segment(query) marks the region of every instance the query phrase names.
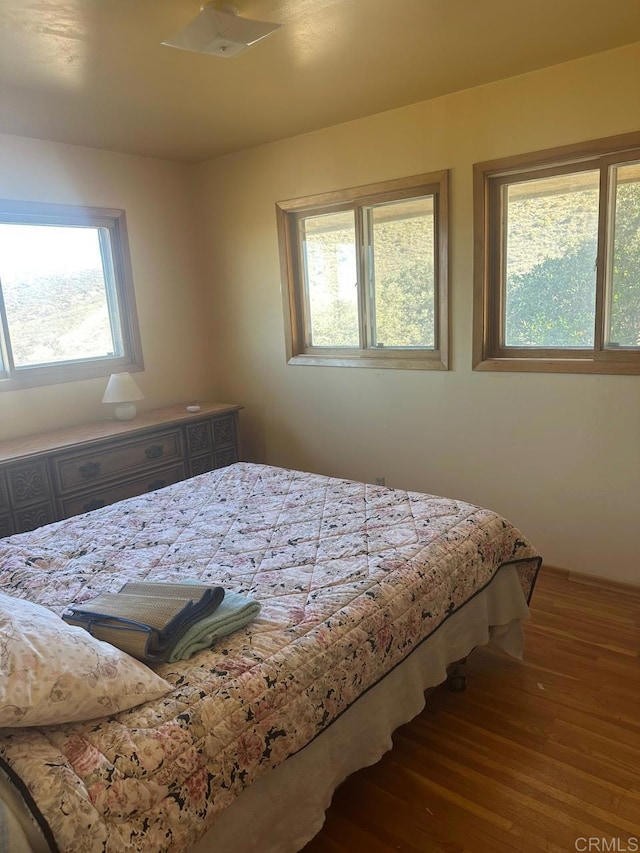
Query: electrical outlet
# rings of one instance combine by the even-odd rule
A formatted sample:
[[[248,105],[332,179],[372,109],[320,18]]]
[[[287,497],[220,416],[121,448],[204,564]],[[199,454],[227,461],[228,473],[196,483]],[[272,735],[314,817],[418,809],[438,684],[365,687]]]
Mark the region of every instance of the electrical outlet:
[[[381,486],[385,486],[385,477],[383,476],[379,476],[375,478],[375,485]]]

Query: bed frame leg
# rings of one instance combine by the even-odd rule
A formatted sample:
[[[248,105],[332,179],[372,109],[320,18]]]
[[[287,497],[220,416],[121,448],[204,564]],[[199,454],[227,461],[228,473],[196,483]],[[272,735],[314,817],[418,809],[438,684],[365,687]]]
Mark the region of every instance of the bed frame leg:
[[[461,692],[465,690],[467,686],[467,676],[463,668],[466,663],[467,658],[464,658],[450,665],[447,671],[447,677],[446,684],[448,689],[453,692]]]

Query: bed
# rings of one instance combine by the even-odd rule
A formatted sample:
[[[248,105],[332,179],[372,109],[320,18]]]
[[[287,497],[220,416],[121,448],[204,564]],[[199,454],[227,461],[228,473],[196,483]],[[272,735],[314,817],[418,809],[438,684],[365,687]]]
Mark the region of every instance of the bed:
[[[127,580],[185,581],[217,584],[260,601],[261,612],[254,622],[188,660],[153,667],[172,689],[163,696],[112,715],[56,725],[8,727],[0,731],[0,765],[3,770],[3,810],[17,850],[102,851],[297,851],[319,830],[333,790],[351,772],[378,759],[389,746],[392,731],[422,710],[425,689],[443,681],[449,665],[490,639],[515,657],[522,654],[522,627],[541,559],[519,530],[494,512],[458,501],[264,465],[238,463],[149,494],[0,541],[0,590],[14,599],[37,604],[57,613],[104,590],[117,591]]]

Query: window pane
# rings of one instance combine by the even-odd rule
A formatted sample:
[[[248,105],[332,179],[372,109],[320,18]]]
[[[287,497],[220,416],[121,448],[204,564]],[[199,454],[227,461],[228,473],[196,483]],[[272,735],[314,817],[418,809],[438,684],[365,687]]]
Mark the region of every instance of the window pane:
[[[99,234],[103,232],[104,245],[108,246],[108,230],[91,227],[11,224],[0,223],[0,275],[15,367],[52,364],[68,361],[122,355],[121,346],[114,345],[107,292],[108,287],[114,301],[113,281],[105,281]]]
[[[640,347],[640,162],[612,169],[615,204],[609,274],[609,317],[608,346]]]
[[[504,345],[514,347],[580,348],[594,346],[597,241],[598,233],[599,173],[595,170],[540,179],[507,185],[503,195],[505,223],[503,235],[504,245]]]
[[[435,344],[435,303],[434,292],[435,276],[434,257],[435,233],[433,196],[392,202],[368,208],[370,251],[369,265],[372,323],[372,346],[408,348],[412,347],[433,348]]]
[[[309,345],[316,347],[359,347],[360,343],[358,316],[358,302],[355,224],[354,212],[352,210],[304,218],[299,224],[302,241],[305,284],[307,304]]]

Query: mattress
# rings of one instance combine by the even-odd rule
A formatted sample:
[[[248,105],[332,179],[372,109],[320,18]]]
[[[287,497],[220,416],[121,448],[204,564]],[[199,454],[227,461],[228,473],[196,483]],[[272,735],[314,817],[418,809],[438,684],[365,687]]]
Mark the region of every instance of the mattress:
[[[247,787],[311,743],[493,581],[503,566],[511,566],[526,601],[530,598],[540,560],[532,545],[505,519],[488,510],[457,501],[266,466],[239,463],[153,493],[0,542],[0,586],[4,592],[38,602],[58,612],[103,590],[116,591],[128,580],[197,580],[258,598],[263,608],[257,621],[187,661],[156,668],[175,688],[167,697],[102,720],[36,729],[5,729],[0,740],[1,763],[27,788],[33,807],[59,850],[77,850],[80,837],[83,851],[187,851]]]

